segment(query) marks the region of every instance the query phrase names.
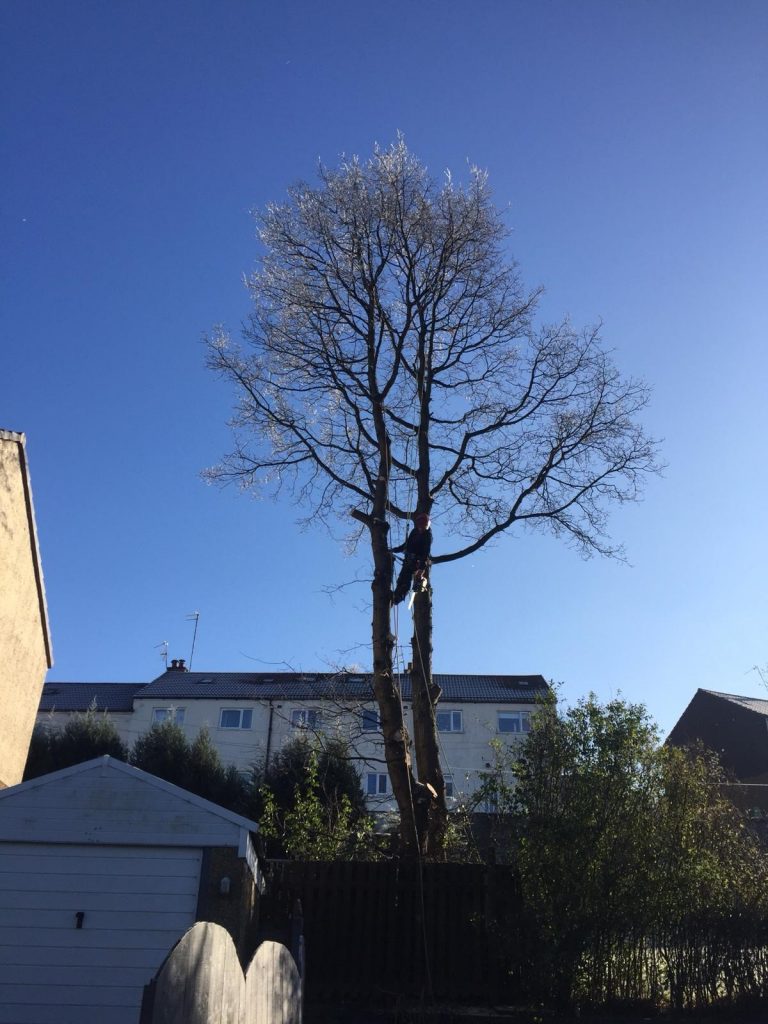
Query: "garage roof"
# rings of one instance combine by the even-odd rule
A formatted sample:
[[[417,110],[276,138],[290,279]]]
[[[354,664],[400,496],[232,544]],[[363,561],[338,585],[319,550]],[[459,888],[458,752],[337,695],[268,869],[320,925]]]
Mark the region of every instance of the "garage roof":
[[[90,843],[138,846],[235,846],[241,856],[249,857],[249,833],[259,830],[257,823],[139,769],[108,756],[104,756],[0,790],[0,841],[64,843]]]

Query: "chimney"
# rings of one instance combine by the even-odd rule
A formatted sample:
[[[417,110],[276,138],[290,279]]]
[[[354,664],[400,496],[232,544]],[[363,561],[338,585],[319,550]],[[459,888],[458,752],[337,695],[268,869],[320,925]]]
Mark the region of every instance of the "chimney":
[[[172,659],[170,665],[167,669],[168,672],[186,672],[187,670],[185,666],[185,659]]]

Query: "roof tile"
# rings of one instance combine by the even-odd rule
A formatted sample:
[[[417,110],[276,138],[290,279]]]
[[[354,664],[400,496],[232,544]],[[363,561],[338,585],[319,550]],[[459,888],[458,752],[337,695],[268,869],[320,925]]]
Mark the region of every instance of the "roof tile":
[[[768,717],[768,699],[758,698],[754,698],[727,693],[709,690],[705,690],[704,692],[740,705],[748,709],[757,713]]]
[[[40,711],[69,711],[86,710],[95,704],[100,710],[131,711],[134,700],[314,700],[369,701],[374,700],[370,674],[294,673],[248,673],[186,672],[168,671],[149,684],[127,683],[50,683],[45,685]],[[542,675],[470,675],[437,673],[433,679],[443,690],[443,703],[494,703],[499,704],[532,703],[549,694],[549,688]],[[411,700],[411,681],[407,673],[399,677],[403,699]]]
[[[39,712],[62,711],[85,711],[92,707],[102,711],[133,711],[133,695],[145,688],[146,684],[140,683],[89,683],[57,682],[45,684],[39,707]]]

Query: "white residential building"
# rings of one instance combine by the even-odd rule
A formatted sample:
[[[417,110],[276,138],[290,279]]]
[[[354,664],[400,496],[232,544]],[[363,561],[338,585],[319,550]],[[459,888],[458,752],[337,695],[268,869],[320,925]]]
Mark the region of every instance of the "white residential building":
[[[300,730],[344,737],[357,753],[362,784],[372,809],[381,811],[394,808],[370,675],[349,673],[248,673],[186,672],[182,662],[173,662],[168,671],[150,683],[49,683],[44,690],[37,721],[59,728],[71,715],[93,707],[110,714],[124,743],[130,745],[156,722],[171,719],[181,725],[191,742],[202,728],[207,728],[223,762],[245,771],[268,760]],[[455,803],[477,790],[481,774],[493,764],[492,741],[515,742],[529,731],[532,713],[550,690],[541,675],[434,675],[434,681],[443,689],[437,712],[438,737],[449,802]],[[406,723],[411,730],[411,684],[407,672],[399,680]]]

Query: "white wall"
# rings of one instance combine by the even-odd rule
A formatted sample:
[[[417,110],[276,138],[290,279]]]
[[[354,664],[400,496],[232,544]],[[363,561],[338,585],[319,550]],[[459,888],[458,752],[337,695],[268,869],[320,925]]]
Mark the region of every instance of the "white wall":
[[[362,732],[362,708],[376,709],[374,704],[350,704],[342,706],[326,701],[272,701],[193,699],[176,701],[135,699],[133,714],[115,713],[111,715],[124,742],[130,745],[151,727],[154,709],[184,709],[183,729],[191,742],[205,726],[225,765],[234,764],[240,771],[247,771],[253,763],[262,763],[266,752],[270,715],[272,722],[270,749],[272,755],[298,733],[291,721],[292,711],[319,709],[322,713],[324,734],[342,736],[353,745],[360,758],[357,766],[365,784],[367,773],[387,773],[380,733]],[[497,715],[499,711],[535,711],[535,704],[505,705],[440,701],[439,711],[460,711],[462,715],[462,732],[438,732],[441,761],[444,773],[452,775],[457,799],[475,792],[479,785],[479,776],[494,761],[490,743],[495,739],[514,744],[516,736],[497,732]],[[225,729],[220,726],[221,709],[248,709],[252,711],[251,729]],[[59,728],[70,716],[63,713],[38,715],[39,721]],[[395,806],[390,794],[368,800],[373,809],[386,810]],[[404,703],[406,723],[412,735],[412,719],[410,704]]]
[[[0,842],[0,1024],[137,1024],[144,986],[150,981],[174,944],[195,920],[202,852],[198,849]],[[77,913],[82,913],[81,927],[77,927]]]

